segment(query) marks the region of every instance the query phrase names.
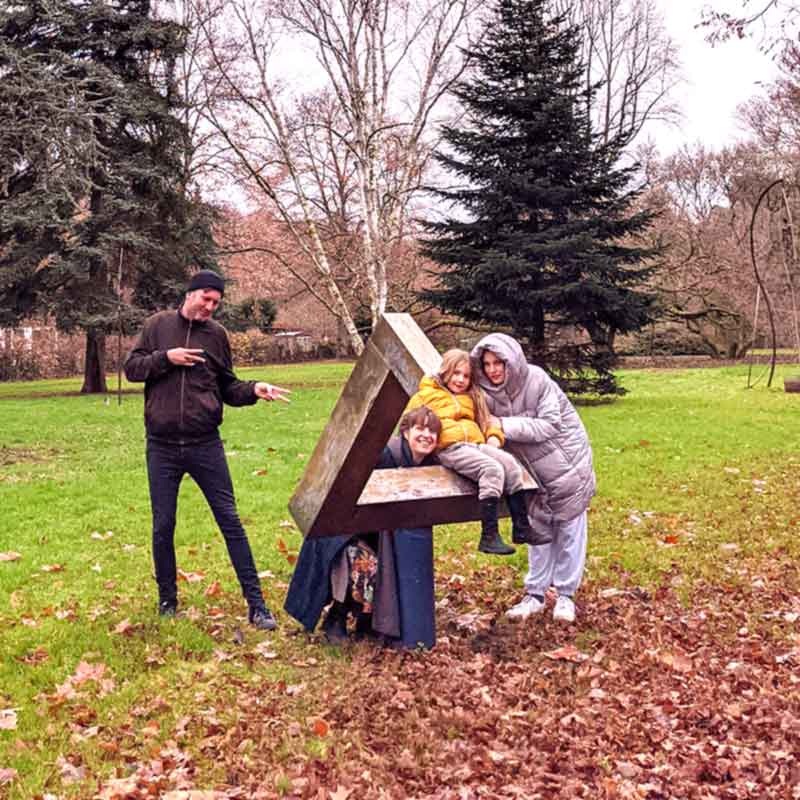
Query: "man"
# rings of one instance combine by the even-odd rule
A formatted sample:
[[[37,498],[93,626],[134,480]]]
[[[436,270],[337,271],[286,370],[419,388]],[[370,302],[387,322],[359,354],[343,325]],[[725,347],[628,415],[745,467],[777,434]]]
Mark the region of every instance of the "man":
[[[147,439],[147,465],[153,520],[153,556],[159,595],[159,614],[169,618],[177,613],[177,572],[174,543],[178,489],[184,474],[189,474],[201,489],[223,534],[232,564],[249,607],[248,621],[260,630],[273,630],[277,623],[265,604],[249,543],[237,512],[230,474],[218,428],[223,418],[223,402],[233,406],[254,405],[258,399],[288,401],[286,389],[261,382],[239,381],[233,371],[231,350],[225,329],[211,318],[224,295],[224,281],[213,271],[201,270],[191,278],[183,304],[178,310],[162,311],[148,318],[132,351],[127,356],[124,367],[128,381],[145,381],[145,424]]]
[[[505,436],[505,446],[530,472],[542,489],[536,494],[534,507],[529,509],[532,527],[553,540],[549,543],[528,547],[529,568],[525,581],[526,593],[522,600],[507,612],[508,618],[524,620],[544,611],[544,593],[552,584],[558,593],[553,615],[554,620],[571,624],[575,619],[574,597],[582,580],[585,564],[587,540],[587,511],[596,486],[591,447],[587,433],[576,411],[558,385],[539,367],[527,363],[522,348],[516,340],[504,334],[489,334],[481,339],[471,352],[474,374],[484,392],[491,415],[490,424],[501,427]]]

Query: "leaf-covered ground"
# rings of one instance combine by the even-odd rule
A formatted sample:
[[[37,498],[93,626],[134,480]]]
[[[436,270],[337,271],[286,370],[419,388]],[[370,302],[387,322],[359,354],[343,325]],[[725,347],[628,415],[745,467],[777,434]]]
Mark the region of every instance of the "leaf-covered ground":
[[[236,685],[213,669],[199,668],[192,678],[199,707],[195,716],[178,720],[167,744],[140,751],[127,776],[101,782],[96,797],[110,798],[354,798],[800,798],[800,573],[794,562],[775,552],[766,560],[744,564],[723,557],[719,583],[696,583],[687,594],[678,568],[665,573],[660,584],[646,591],[621,572],[613,585],[590,584],[580,595],[578,624],[566,627],[553,622],[549,612],[524,624],[505,622],[502,612],[516,596],[512,573],[503,570],[446,580],[439,604],[439,644],[432,653],[399,653],[361,642],[350,647],[345,658],[327,658],[330,648],[320,647],[315,658],[304,633],[291,634],[284,646],[265,641],[240,656],[253,661],[288,656],[303,678],[297,683],[242,678]],[[195,789],[194,768],[201,761],[214,763],[218,777],[215,788]],[[131,727],[131,745],[159,703],[157,699]],[[112,752],[124,746],[124,730],[101,744]],[[92,720],[80,720],[79,705],[73,712],[75,732],[89,730]]]
[[[221,542],[194,487],[186,486],[179,525],[181,616],[165,622],[156,618],[148,549],[149,512],[142,469],[140,401],[96,407],[83,397],[3,402],[5,424],[0,445],[0,650],[0,797],[13,800],[279,798],[785,798],[800,800],[800,477],[797,444],[800,428],[795,399],[779,391],[745,392],[741,372],[701,371],[630,374],[631,394],[610,406],[581,408],[594,444],[600,491],[591,508],[588,577],[578,596],[578,624],[559,627],[548,612],[521,625],[506,621],[504,611],[519,599],[525,554],[499,559],[475,554],[476,526],[447,526],[435,532],[439,646],[431,653],[386,651],[366,642],[338,650],[303,632],[280,609],[300,539],[284,505],[334,400],[341,376],[317,390],[325,372],[311,366],[290,407],[230,416],[226,436],[239,499],[272,609],[278,610],[280,629],[273,635],[251,629]]]

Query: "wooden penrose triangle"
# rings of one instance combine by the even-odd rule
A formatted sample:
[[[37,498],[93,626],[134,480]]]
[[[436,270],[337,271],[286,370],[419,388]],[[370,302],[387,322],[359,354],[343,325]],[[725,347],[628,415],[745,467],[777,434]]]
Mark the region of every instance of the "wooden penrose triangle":
[[[422,376],[436,372],[442,358],[410,315],[391,313],[381,318],[348,380],[325,428],[289,505],[289,509],[301,531],[307,536],[316,537],[385,529],[407,528],[480,519],[480,513],[475,484],[441,466],[372,471],[412,395],[416,392]],[[532,479],[528,488],[536,489]]]

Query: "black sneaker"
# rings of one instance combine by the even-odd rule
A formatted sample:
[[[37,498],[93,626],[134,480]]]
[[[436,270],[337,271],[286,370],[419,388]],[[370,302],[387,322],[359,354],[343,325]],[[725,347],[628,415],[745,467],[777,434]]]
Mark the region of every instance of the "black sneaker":
[[[270,611],[265,605],[260,607],[251,607],[248,614],[249,621],[257,630],[270,631],[277,629],[277,623],[274,617]]]
[[[334,601],[327,613],[321,627],[322,632],[327,642],[333,645],[341,645],[347,642],[349,639],[347,627],[347,620],[348,612],[346,607],[342,604]]]
[[[354,633],[355,640],[375,639],[379,638],[379,634],[372,628],[372,613],[367,613],[361,612],[356,615],[356,621]]]
[[[158,608],[159,616],[167,618],[175,617],[177,613],[177,600],[165,600],[160,602]]]

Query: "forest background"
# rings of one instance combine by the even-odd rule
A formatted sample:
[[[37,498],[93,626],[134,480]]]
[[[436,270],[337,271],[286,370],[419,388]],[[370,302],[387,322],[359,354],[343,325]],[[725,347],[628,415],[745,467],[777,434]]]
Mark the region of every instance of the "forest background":
[[[125,3],[143,35],[118,64],[113,36],[130,37],[132,28],[105,19],[102,44],[72,41],[41,69],[42,37],[21,39],[10,4],[0,32],[1,62],[21,76],[18,86],[6,81],[0,106],[3,149],[18,156],[4,161],[0,197],[0,286],[3,292],[0,374],[9,379],[83,368],[85,392],[105,388],[105,368],[119,360],[105,339],[134,330],[142,313],[177,297],[187,261],[203,266],[199,252],[234,278],[226,322],[235,328],[237,304],[247,300],[253,324],[305,331],[317,342],[312,354],[358,354],[376,317],[385,310],[412,312],[436,342],[458,344],[476,334],[456,315],[447,315],[419,299],[437,269],[419,250],[420,223],[442,214],[429,190],[448,181],[434,160],[444,124],[458,124],[461,112],[449,91],[471,73],[463,48],[481,28],[488,4],[473,0],[431,0],[333,4],[319,0],[191,0],[179,3]],[[770,337],[764,301],[771,297],[779,345],[796,346],[797,188],[793,165],[797,148],[798,76],[794,2],[744,3],[741,16],[708,10],[698,21],[709,33],[709,49],[727,36],[757,35],[777,64],[779,77],[740,107],[743,140],[717,151],[690,142],[669,156],[660,156],[650,132],[666,122],[679,124],[680,46],[669,33],[656,0],[554,0],[550,6],[580,26],[586,83],[597,86],[587,113],[601,142],[626,130],[625,164],[636,164],[640,208],[655,212],[644,243],[663,252],[646,286],[660,297],[660,322],[616,344],[628,353],[703,353],[736,358]],[[94,60],[109,70],[82,74],[98,91],[82,95],[86,107],[71,108],[54,89],[54,71],[84,46],[94,47]],[[122,74],[132,107],[142,108],[128,138],[113,134],[122,112],[105,104],[102,80],[119,81]],[[17,335],[12,326],[38,319],[41,348]],[[136,203],[121,199],[113,183],[138,186]],[[72,338],[57,340],[58,330],[86,335],[84,356]],[[758,306],[752,255],[761,270],[764,290]],[[551,336],[576,337],[576,331],[557,330]],[[25,219],[24,237],[12,227]]]

